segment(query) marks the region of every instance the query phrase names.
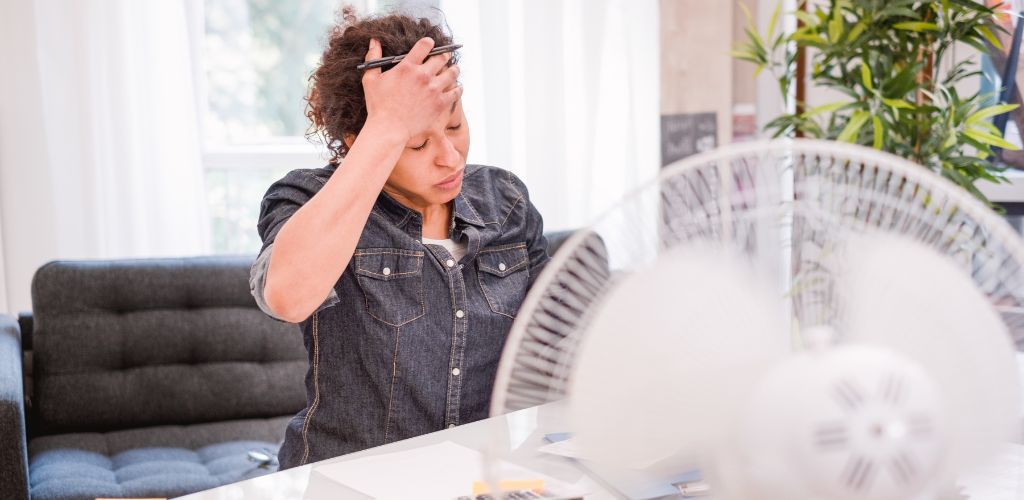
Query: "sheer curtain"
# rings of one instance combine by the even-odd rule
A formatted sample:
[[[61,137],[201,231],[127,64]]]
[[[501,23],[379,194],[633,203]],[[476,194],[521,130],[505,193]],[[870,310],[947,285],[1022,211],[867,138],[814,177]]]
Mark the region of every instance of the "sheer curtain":
[[[512,2],[479,2],[475,0],[442,0],[439,4],[458,42],[464,44],[460,64],[465,91],[463,100],[472,133],[470,161],[507,168],[525,180],[549,230],[574,228],[586,223],[637,184],[656,175],[660,164],[659,133],[659,43],[658,2],[654,0],[527,0]]]
[[[39,0],[32,2],[6,2],[0,20],[0,31],[4,31],[1,60],[12,61],[17,71],[7,71],[0,88],[3,133],[0,145],[0,216],[2,220],[8,311],[29,309],[29,289],[32,273],[45,262],[56,258],[109,258],[190,255],[208,251],[208,234],[187,16],[197,0],[157,1],[117,0]]]

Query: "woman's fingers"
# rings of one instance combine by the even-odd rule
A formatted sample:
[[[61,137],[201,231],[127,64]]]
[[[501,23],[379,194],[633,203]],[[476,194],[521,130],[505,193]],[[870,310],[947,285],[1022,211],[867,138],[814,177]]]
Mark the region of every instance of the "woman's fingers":
[[[367,52],[364,61],[369,61],[381,58],[382,51],[380,43],[377,39],[371,38]],[[362,78],[363,82],[365,83],[367,79],[379,76],[383,71],[379,68],[371,68],[364,71]]]
[[[417,41],[412,48],[399,64],[400,65],[422,65],[428,54],[434,47],[434,40],[428,37],[424,37]]]
[[[447,53],[427,58],[428,53],[434,46],[434,41],[428,37],[418,41],[398,65],[384,73],[380,69],[368,70],[363,78],[368,117],[405,131],[410,138],[416,136],[436,122],[440,114],[449,109],[462,96],[462,88],[458,84],[459,68],[455,65],[449,65],[452,55]],[[379,41],[375,40],[371,42],[366,59],[380,58],[381,49]]]
[[[444,53],[429,57],[423,64],[425,70],[432,75],[437,75],[441,73],[451,58],[451,53]]]
[[[460,71],[458,65],[453,65],[443,69],[437,78],[439,88],[443,89],[446,91],[451,89],[457,82]]]
[[[464,88],[461,84],[456,83],[453,87],[445,91],[442,95],[442,97],[445,103],[444,109],[449,109],[452,103],[456,102],[462,97]]]

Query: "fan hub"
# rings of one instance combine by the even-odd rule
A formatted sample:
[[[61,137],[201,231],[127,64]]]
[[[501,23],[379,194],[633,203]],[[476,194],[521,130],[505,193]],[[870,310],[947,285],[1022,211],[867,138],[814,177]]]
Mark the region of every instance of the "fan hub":
[[[744,474],[760,483],[750,485],[761,491],[789,491],[778,498],[814,498],[891,500],[911,498],[921,494],[929,479],[942,463],[947,446],[940,393],[934,381],[913,361],[883,348],[844,345],[814,352],[800,353],[782,362],[759,383],[746,418],[742,454],[749,470]]]

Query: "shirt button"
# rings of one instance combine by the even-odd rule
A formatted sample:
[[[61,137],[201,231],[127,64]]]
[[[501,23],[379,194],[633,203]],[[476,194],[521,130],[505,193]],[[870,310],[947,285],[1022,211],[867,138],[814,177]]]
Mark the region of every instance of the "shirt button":
[[[503,263],[499,263],[498,269],[500,270],[498,271],[505,271],[506,269],[506,265]]]
[[[388,267],[384,267],[382,271],[383,276],[387,276],[391,274],[391,269]]]
[[[452,371],[452,375],[456,376],[460,375],[461,372],[459,368],[454,368]]]
[[[457,310],[455,314],[456,317],[459,318],[463,318],[465,315],[464,311],[460,310]]]
[[[450,429],[455,427],[457,425],[453,423],[449,423],[447,427]]]
[[[448,259],[446,262],[447,267],[451,268],[452,267],[455,265],[455,261],[452,259]]]

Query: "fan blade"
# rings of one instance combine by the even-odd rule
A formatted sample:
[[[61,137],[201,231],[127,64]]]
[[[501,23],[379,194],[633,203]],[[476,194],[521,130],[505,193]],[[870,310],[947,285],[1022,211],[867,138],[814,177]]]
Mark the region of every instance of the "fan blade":
[[[960,474],[992,452],[997,444],[1014,437],[1018,426],[1019,381],[1015,353],[1007,328],[987,298],[976,288],[966,272],[955,265],[952,258],[941,255],[917,242],[893,236],[865,235],[849,241],[842,280],[844,306],[842,335],[844,342],[887,347],[915,361],[937,382],[948,419],[951,444],[945,470],[948,475]]]
[[[657,462],[693,464],[692,460],[717,443],[759,374],[788,351],[790,340],[777,299],[782,294],[756,281],[749,262],[718,247],[706,246],[678,249],[661,257],[650,266],[627,276],[610,292],[581,341],[575,369],[570,375],[568,412],[572,431],[584,457],[620,467],[645,468]]]

